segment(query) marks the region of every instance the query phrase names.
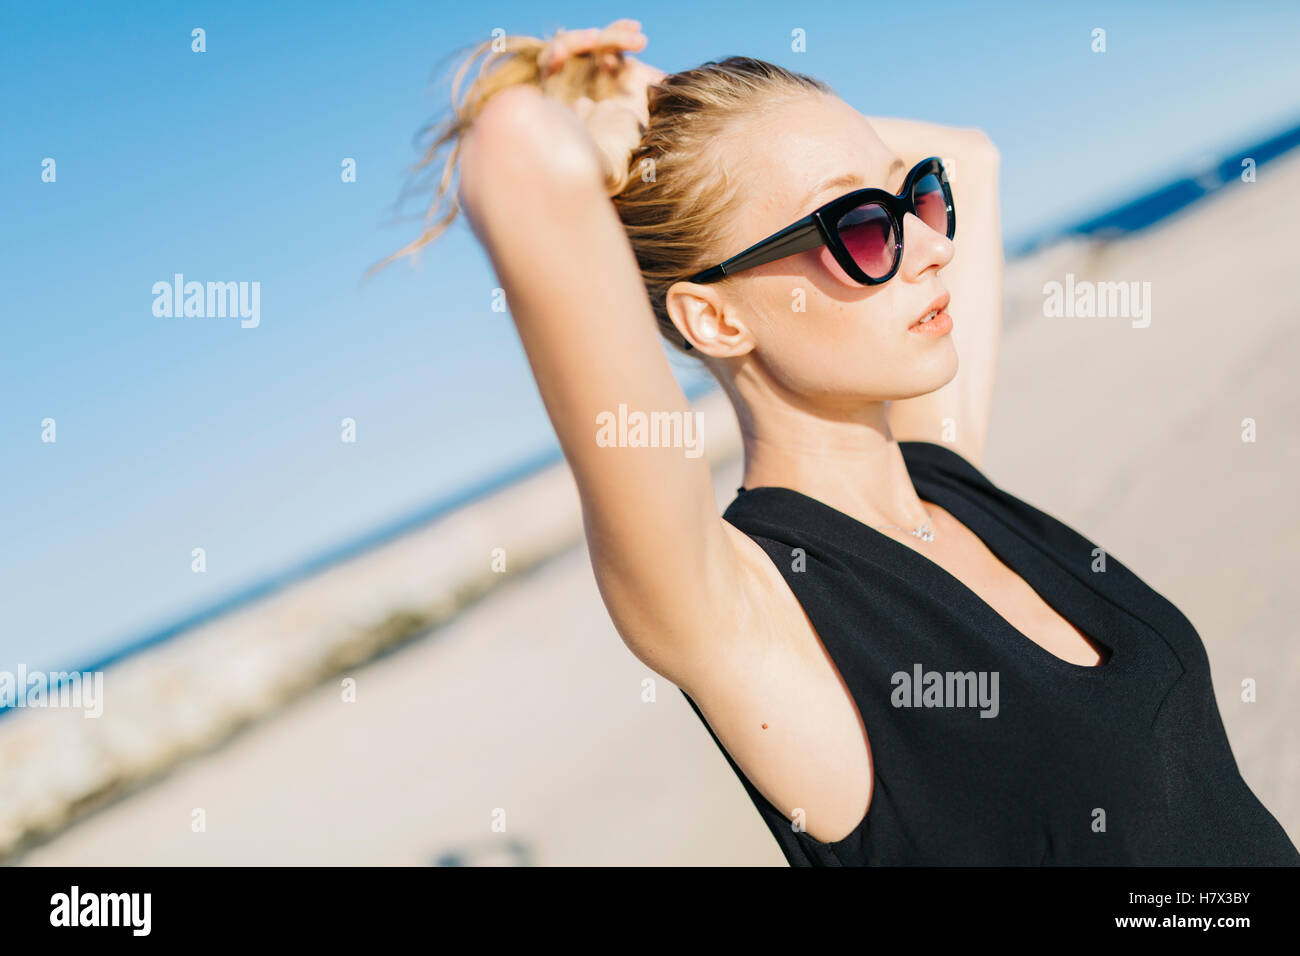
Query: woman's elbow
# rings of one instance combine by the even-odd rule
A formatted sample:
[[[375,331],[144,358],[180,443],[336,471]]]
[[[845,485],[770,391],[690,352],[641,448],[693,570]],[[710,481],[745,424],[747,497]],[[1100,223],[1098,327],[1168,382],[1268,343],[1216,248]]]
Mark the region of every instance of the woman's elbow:
[[[571,183],[600,183],[600,161],[579,118],[563,104],[548,97],[532,86],[517,86],[496,93],[473,122],[463,142],[459,164],[459,195],[461,204],[467,211],[481,206],[488,198],[531,188],[559,188]]]
[[[978,127],[972,127],[965,130],[965,146],[971,158],[995,167],[1000,163],[1000,152],[988,133]]]

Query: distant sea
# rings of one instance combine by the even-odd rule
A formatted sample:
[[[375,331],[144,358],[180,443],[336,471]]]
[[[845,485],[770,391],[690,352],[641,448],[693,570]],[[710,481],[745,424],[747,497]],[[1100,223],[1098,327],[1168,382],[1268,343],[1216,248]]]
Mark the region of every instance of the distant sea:
[[[1300,124],[1265,140],[1222,157],[1187,176],[1181,177],[1092,218],[1058,229],[1051,230],[1007,249],[1008,258],[1015,258],[1065,239],[1081,237],[1100,239],[1118,238],[1150,227],[1232,183],[1242,181],[1243,173],[1249,168],[1257,169],[1300,145]]]

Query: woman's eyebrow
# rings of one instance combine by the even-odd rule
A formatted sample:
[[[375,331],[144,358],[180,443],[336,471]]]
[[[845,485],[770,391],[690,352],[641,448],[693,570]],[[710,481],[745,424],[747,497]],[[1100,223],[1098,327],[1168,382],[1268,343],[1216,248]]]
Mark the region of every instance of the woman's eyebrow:
[[[845,173],[826,179],[815,186],[805,199],[804,205],[808,205],[821,194],[833,187],[860,188],[867,185],[861,176],[855,173]],[[886,188],[897,173],[905,168],[902,160],[895,157],[886,171],[881,188]]]
[[[905,171],[905,164],[900,158],[895,157],[892,161],[886,174],[885,179],[887,185],[899,171]],[[899,185],[901,186],[901,181]]]

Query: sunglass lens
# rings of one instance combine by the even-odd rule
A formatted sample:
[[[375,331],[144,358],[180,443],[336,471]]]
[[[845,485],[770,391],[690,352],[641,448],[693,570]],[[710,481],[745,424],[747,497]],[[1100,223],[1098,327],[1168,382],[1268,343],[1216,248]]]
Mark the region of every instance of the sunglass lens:
[[[894,265],[897,244],[894,227],[885,208],[877,203],[869,203],[850,210],[840,219],[837,226],[840,237],[852,258],[863,271],[873,279],[881,278],[890,273]]]
[[[941,182],[936,174],[931,173],[921,178],[914,186],[913,197],[917,216],[932,229],[941,234],[951,237],[950,218],[946,196]]]

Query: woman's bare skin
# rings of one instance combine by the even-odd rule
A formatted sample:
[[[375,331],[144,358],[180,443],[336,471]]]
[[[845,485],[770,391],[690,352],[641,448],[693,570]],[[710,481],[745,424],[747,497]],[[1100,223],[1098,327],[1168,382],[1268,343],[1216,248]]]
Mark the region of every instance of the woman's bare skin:
[[[870,732],[802,608],[765,551],[718,515],[708,463],[673,448],[606,448],[594,441],[596,415],[620,406],[684,415],[690,407],[670,369],[630,246],[602,185],[608,166],[636,143],[649,68],[636,64],[626,100],[567,107],[526,86],[505,90],[490,101],[464,143],[459,200],[497,270],[543,399],[579,488],[589,549],[601,595],[623,640],[640,661],[686,690],[748,778],[777,808],[803,811],[807,833],[821,842],[839,841],[859,825],[872,801]],[[918,498],[897,443],[909,439],[942,443],[982,466],[1001,319],[1002,240],[998,212],[998,153],[983,133],[903,120],[869,119],[836,97],[817,94],[780,106],[729,133],[724,154],[741,157],[749,200],[730,227],[734,253],[852,186],[819,184],[843,175],[896,192],[907,169],[927,155],[949,160],[960,210],[958,238],[950,240],[909,215],[904,224],[904,259],[894,280],[868,290],[846,283],[817,251],[790,257],[720,284],[676,283],[667,303],[675,324],[721,379],[737,410],[745,446],[744,485],[793,488],[874,527],[933,520],[936,540],[924,543],[902,531],[884,531],[960,579],[1018,630],[1060,659],[1083,666],[1099,663],[1096,648],[946,510]],[[640,29],[623,22],[570,43],[568,52],[640,50]],[[945,289],[951,296],[952,333],[923,342],[905,329]],[[790,316],[791,285],[808,291],[808,314]],[[612,57],[611,70],[635,60]]]

